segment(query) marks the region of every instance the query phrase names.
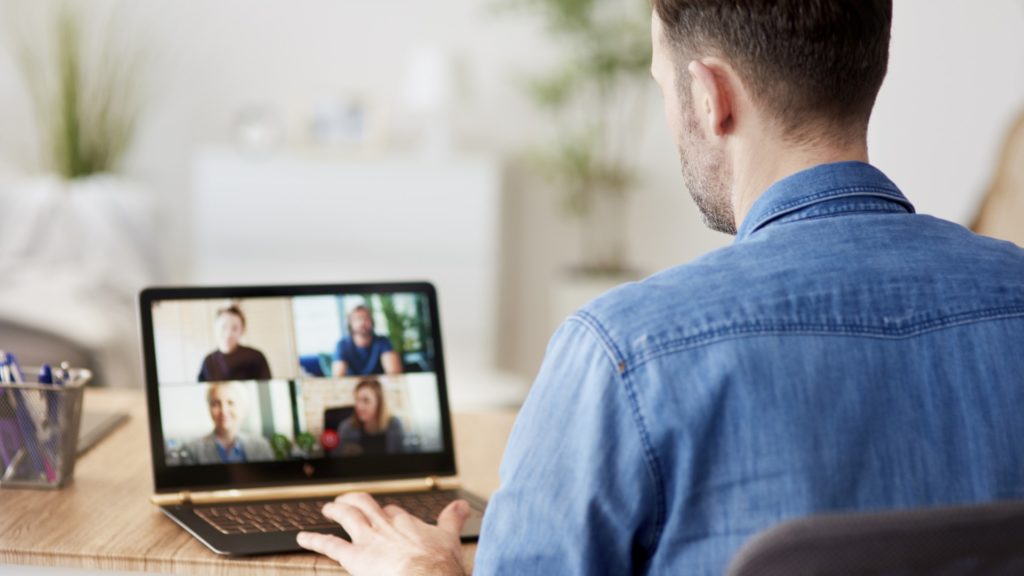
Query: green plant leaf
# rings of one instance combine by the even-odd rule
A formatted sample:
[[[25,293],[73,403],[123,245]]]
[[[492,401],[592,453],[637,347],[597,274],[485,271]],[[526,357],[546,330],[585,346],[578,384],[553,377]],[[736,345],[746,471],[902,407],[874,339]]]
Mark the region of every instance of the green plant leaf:
[[[574,96],[575,92],[581,88],[583,80],[575,67],[568,66],[547,76],[536,78],[529,83],[528,90],[533,99],[539,106],[553,110],[557,110],[561,108]]]
[[[107,29],[90,30],[105,39],[103,43],[89,43],[84,33],[85,24],[80,5],[65,1],[59,5],[54,18],[54,44],[52,52],[29,43],[39,38],[23,38],[18,50],[22,70],[32,98],[45,147],[45,156],[55,172],[70,180],[104,172],[113,172],[127,151],[134,136],[139,105],[136,89],[140,70],[136,55],[124,56],[125,50],[115,50]],[[86,54],[94,45],[103,48],[99,54]]]
[[[610,142],[612,113],[622,108],[628,91],[640,82],[647,82],[651,55],[648,8],[642,3],[631,4],[614,0],[508,0],[505,5],[538,14],[544,18],[548,29],[564,48],[565,58],[548,73],[537,77],[527,85],[527,93],[538,107],[555,112],[566,112],[555,116],[556,140],[553,145],[535,149],[527,155],[529,162],[541,176],[553,184],[560,191],[562,212],[572,218],[584,218],[590,211],[595,198],[603,194],[622,195],[636,182],[635,174],[626,164],[629,147]]]

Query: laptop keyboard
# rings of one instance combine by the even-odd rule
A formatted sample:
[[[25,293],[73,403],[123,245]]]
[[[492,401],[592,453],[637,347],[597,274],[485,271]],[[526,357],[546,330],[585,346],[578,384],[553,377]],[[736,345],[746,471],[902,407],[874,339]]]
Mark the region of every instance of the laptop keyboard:
[[[322,507],[333,499],[286,501],[209,506],[194,509],[196,514],[224,535],[279,532],[305,530],[320,530],[340,527],[337,523],[324,517],[321,512]],[[394,503],[427,523],[436,523],[438,514],[452,501],[460,497],[458,490],[435,490],[424,492],[381,494],[375,497],[382,507]],[[474,508],[474,513],[482,513]]]

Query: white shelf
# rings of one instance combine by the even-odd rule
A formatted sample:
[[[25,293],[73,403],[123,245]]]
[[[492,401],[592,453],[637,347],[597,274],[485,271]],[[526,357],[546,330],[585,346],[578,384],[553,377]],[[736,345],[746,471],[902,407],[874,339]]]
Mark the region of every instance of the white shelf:
[[[192,207],[191,281],[201,284],[263,284],[411,280],[430,280],[438,289],[446,358],[450,366],[486,372],[495,366],[497,287],[500,230],[501,170],[498,162],[486,156],[461,156],[443,159],[402,156],[338,157],[290,152],[267,155],[248,155],[229,149],[205,149],[195,158]]]

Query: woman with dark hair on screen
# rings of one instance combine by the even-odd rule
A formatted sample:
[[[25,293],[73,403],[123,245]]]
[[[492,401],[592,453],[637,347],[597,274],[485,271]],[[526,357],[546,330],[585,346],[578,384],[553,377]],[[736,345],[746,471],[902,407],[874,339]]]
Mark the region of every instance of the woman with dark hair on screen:
[[[404,451],[403,440],[404,434],[401,422],[398,418],[391,415],[386,403],[382,386],[379,380],[371,378],[362,380],[354,388],[354,414],[342,421],[337,430],[339,443],[333,454],[347,456],[369,454],[400,453]]]
[[[246,320],[241,310],[234,304],[217,311],[214,322],[214,331],[218,348],[204,357],[198,377],[199,382],[239,380],[267,380],[271,378],[270,368],[264,354],[258,350],[239,344],[246,328]]]

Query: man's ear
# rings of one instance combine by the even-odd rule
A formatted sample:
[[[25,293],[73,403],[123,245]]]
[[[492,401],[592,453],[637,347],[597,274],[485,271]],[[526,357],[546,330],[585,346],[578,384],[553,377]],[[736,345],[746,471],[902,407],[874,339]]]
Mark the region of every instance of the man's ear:
[[[734,123],[734,102],[723,63],[711,58],[703,60],[694,60],[688,65],[687,70],[691,77],[691,89],[696,117],[710,135],[721,137],[731,133]]]

